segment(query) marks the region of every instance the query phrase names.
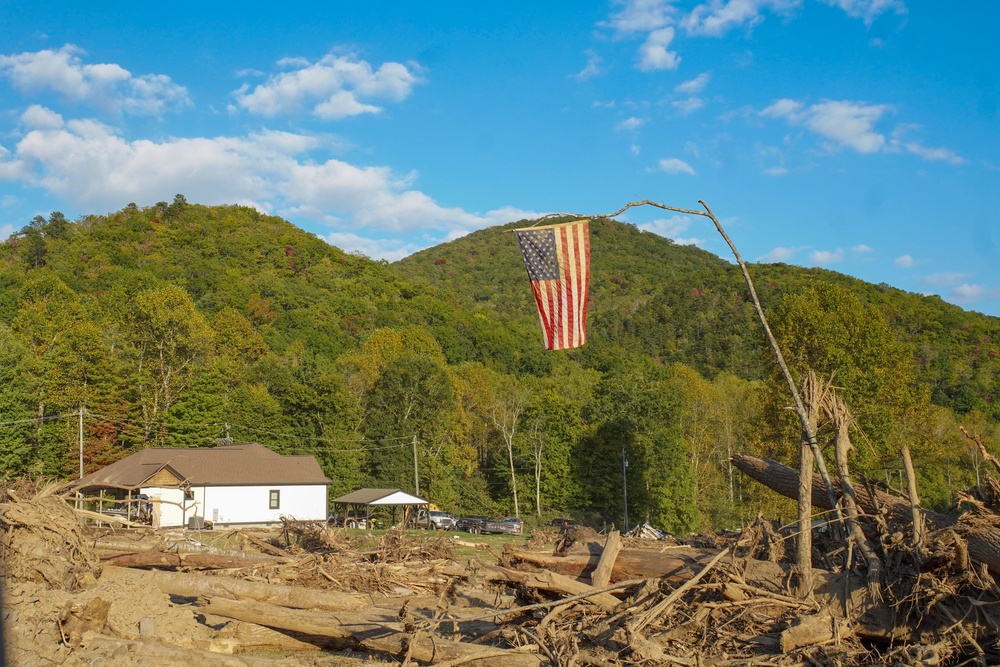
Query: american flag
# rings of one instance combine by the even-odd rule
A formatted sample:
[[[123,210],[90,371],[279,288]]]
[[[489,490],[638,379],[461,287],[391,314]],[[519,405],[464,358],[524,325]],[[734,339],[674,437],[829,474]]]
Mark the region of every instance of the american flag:
[[[538,308],[546,349],[553,350],[579,347],[586,342],[586,321],[589,279],[590,246],[589,241],[589,220],[572,223],[515,230]]]

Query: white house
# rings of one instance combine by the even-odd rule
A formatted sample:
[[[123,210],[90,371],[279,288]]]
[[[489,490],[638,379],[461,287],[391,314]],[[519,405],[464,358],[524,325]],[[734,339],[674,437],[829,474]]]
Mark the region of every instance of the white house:
[[[285,517],[303,520],[325,521],[327,517],[327,479],[313,456],[286,456],[278,454],[257,443],[246,443],[207,448],[150,448],[142,450],[82,478],[72,485],[73,489],[89,495],[100,492],[106,498],[133,500],[141,493],[148,496],[154,520],[161,527],[184,527],[190,525],[192,516],[210,520],[217,525],[276,523]]]

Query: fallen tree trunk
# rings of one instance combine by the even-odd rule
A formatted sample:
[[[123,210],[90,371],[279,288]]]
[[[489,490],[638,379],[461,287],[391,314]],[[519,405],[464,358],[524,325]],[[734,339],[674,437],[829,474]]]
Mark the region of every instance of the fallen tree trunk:
[[[493,566],[484,567],[489,579],[496,581],[504,581],[569,595],[595,592],[584,600],[595,604],[607,611],[614,609],[621,601],[609,593],[595,593],[596,588],[572,578],[547,570],[536,572],[528,572]]]
[[[238,556],[249,555],[245,551],[222,549],[204,544],[184,537],[172,538],[168,536],[147,534],[136,539],[123,534],[117,535],[104,535],[93,540],[92,545],[95,550],[124,553],[140,553],[148,551],[168,551],[178,553],[206,553],[219,555]],[[287,558],[286,553],[276,554]]]
[[[116,555],[101,559],[106,564],[128,567],[188,567],[206,569],[222,569],[250,567],[263,564],[277,564],[289,562],[293,559],[278,559],[273,557],[260,555],[256,556],[233,556],[213,554],[195,553],[190,554],[155,551]]]
[[[679,583],[687,580],[706,562],[716,554],[718,550],[705,550],[688,547],[682,547],[668,552],[653,551],[645,549],[622,549],[615,560],[610,576],[610,583],[635,579],[662,578],[668,583]],[[556,555],[520,550],[507,551],[512,562],[522,562],[541,567],[566,576],[581,579],[591,576],[600,560],[599,554],[574,552]]]
[[[749,476],[780,494],[793,499],[797,497],[798,483],[798,471],[775,461],[737,453],[731,460],[734,466]],[[988,526],[961,526],[961,533],[968,543],[970,558],[987,565],[994,574],[1000,574],[1000,528]],[[910,502],[876,490],[873,495],[861,485],[854,489],[858,505],[867,513],[874,514],[880,509],[887,511],[890,521],[899,525],[909,525],[912,519]],[[930,527],[937,529],[955,527],[959,522],[947,515],[920,509]],[[826,509],[832,509],[824,491],[818,485],[822,482],[817,478],[814,482],[812,497],[814,505]]]
[[[428,636],[417,632],[413,635],[404,632],[401,625],[384,619],[385,612],[376,612],[366,615],[288,609],[265,603],[219,599],[199,599],[198,604],[205,613],[304,634],[342,640],[345,645],[398,656],[408,654],[410,659],[427,664],[454,662],[460,664],[496,665],[502,667],[538,667],[544,663],[538,655],[448,640],[438,635]]]
[[[105,568],[102,578],[125,577],[136,579],[169,595],[192,598],[205,597],[260,601],[292,608],[343,611],[358,610],[372,606],[369,596],[333,591],[318,590],[311,588],[261,583],[224,577],[217,577],[155,570],[139,571],[114,566]]]

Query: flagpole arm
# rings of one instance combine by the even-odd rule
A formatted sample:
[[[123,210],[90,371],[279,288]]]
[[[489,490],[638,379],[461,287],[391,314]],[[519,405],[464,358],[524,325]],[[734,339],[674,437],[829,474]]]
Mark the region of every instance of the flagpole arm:
[[[551,213],[539,217],[534,224],[528,227],[534,227],[547,220],[555,218],[568,217],[580,219],[613,218],[631,208],[647,205],[674,212],[711,218],[710,213],[706,213],[698,210],[675,207],[656,202],[649,200],[641,200],[643,201],[630,202],[620,209],[612,213],[585,215],[576,213],[564,212]],[[502,234],[506,234],[511,233],[516,230],[509,229],[502,232]]]
[[[699,201],[706,211],[697,213],[711,219],[717,230],[729,246],[735,257],[749,290],[757,314],[794,401],[801,423],[803,432],[806,436],[812,450],[825,485],[830,502],[835,511],[838,520],[842,519],[833,487],[813,429],[795,383],[766,319],[759,299],[746,266],[736,247],[704,199]]]

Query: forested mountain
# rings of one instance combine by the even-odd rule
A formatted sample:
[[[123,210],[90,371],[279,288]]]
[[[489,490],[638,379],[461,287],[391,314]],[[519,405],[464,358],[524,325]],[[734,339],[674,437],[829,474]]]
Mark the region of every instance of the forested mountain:
[[[592,268],[589,338],[593,344],[588,353],[614,345],[652,356],[665,363],[683,362],[709,377],[726,370],[748,379],[764,379],[774,366],[738,267],[696,247],[681,245],[629,225],[606,220],[591,222]],[[884,285],[875,285],[825,269],[806,269],[780,264],[750,264],[751,277],[767,313],[773,314],[787,296],[803,294],[813,288],[837,287],[880,312],[898,340],[912,348],[918,381],[932,391],[934,402],[963,414],[974,409],[988,414],[993,421],[1000,421],[1000,319],[962,310],[937,298],[913,294]],[[397,263],[406,279],[458,292],[472,303],[484,304],[507,317],[534,324],[537,320],[530,290],[525,289],[524,267],[513,237],[504,231],[531,225],[534,221],[522,221],[499,228],[484,229],[452,242],[416,253]]]
[[[278,218],[241,206],[203,207],[178,197],[172,202],[68,221],[60,214],[37,218],[0,247],[0,465],[6,478],[20,474],[77,475],[79,414],[84,416],[84,467],[89,471],[145,446],[210,446],[219,442],[255,440],[282,453],[314,453],[340,494],[364,484],[415,489],[414,455],[422,494],[455,512],[573,513],[591,522],[622,521],[626,483],[631,521],[646,520],[673,531],[734,525],[772,499],[734,475],[724,459],[736,450],[793,460],[799,434],[737,270],[717,257],[605,219],[592,222],[592,289],[588,346],[568,352],[545,352],[516,240],[501,227],[484,230],[390,265],[343,252]],[[858,418],[858,467],[892,480],[899,443],[912,446],[925,496],[938,507],[948,504],[953,490],[975,485],[978,460],[956,429],[962,421],[997,446],[1000,320],[962,311],[941,302],[828,272],[758,264],[751,269],[771,323],[797,375],[809,368],[834,379]]]

